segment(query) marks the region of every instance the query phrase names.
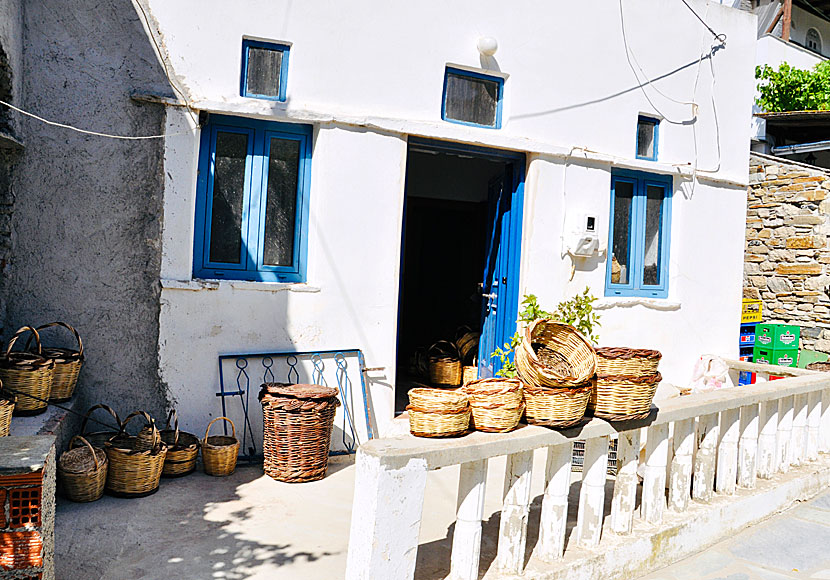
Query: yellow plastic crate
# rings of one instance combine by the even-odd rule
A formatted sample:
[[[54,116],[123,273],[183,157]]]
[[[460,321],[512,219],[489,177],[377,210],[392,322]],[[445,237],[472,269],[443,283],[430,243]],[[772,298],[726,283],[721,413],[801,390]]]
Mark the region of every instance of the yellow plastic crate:
[[[753,299],[743,299],[742,310],[741,323],[761,322],[762,318],[762,301]]]

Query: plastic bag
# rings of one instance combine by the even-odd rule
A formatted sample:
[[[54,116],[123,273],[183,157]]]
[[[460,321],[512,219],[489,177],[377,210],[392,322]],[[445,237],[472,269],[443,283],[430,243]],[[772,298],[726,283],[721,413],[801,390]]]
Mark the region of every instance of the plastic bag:
[[[712,391],[733,386],[732,382],[729,379],[729,367],[721,358],[714,355],[702,355],[695,365],[693,372],[692,379],[689,385],[692,394]]]

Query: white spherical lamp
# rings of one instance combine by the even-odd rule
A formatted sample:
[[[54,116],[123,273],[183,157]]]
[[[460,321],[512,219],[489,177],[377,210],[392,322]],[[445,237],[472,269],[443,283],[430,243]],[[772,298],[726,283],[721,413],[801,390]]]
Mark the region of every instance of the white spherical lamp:
[[[494,56],[498,49],[498,43],[496,39],[492,37],[482,37],[478,39],[477,46],[478,50],[481,54],[485,56],[490,57]]]

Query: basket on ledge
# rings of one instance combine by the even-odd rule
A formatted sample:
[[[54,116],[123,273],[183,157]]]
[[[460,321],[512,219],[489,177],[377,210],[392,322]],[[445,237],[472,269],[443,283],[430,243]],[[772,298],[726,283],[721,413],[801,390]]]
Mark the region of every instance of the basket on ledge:
[[[573,326],[549,319],[538,319],[528,325],[523,334],[521,343],[517,346],[515,357],[518,376],[527,384],[532,386],[553,388],[572,387],[581,387],[590,381],[596,371],[597,358],[593,347]]]
[[[596,386],[592,393],[588,411],[596,417],[611,421],[623,421],[646,418],[650,413],[651,404],[662,377],[658,372],[651,375],[636,376],[598,375],[596,379]]]
[[[662,355],[659,351],[650,349],[638,349],[622,347],[601,347],[596,349],[597,363],[597,374],[609,376],[613,375],[634,376],[653,375],[657,371]]]
[[[407,407],[411,434],[420,437],[450,437],[464,434],[468,429],[471,415],[470,406],[466,396],[459,390],[455,390],[428,388],[412,388],[408,392],[410,403]]]
[[[59,326],[67,329],[73,333],[78,349],[74,349],[55,347],[43,347],[42,354],[46,358],[54,361],[54,375],[51,393],[49,400],[55,402],[63,402],[71,400],[84,359],[84,349],[80,335],[73,327],[63,322],[53,322],[37,327],[37,332],[49,328]],[[26,351],[30,348],[31,336],[26,345]]]
[[[476,430],[488,432],[507,432],[516,428],[524,412],[523,391],[523,384],[519,379],[487,378],[473,381],[465,385],[459,390],[465,394],[469,400],[472,414],[471,427]]]
[[[593,391],[593,385],[589,383],[581,387],[553,389],[540,387],[525,386],[524,391],[526,421],[530,424],[562,429],[574,426],[580,423],[585,415],[586,410]]]
[[[4,388],[17,396],[17,400],[14,410],[14,415],[36,415],[46,411],[52,388],[55,362],[42,356],[41,341],[37,332],[32,326],[24,326],[17,331],[10,340],[4,355],[0,359],[0,380],[4,384]],[[35,340],[36,352],[12,352],[12,348],[21,335],[27,332],[31,332]]]
[[[457,386],[461,384],[462,376],[462,366],[459,353],[456,345],[447,341],[438,341],[429,348],[427,352],[427,356],[429,365],[429,377],[431,384],[439,386]]]

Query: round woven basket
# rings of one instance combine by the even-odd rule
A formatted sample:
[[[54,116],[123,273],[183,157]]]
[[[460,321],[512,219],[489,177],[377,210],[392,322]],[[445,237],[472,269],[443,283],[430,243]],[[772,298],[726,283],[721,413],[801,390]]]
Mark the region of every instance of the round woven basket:
[[[103,449],[110,440],[119,435],[123,434],[123,425],[117,413],[111,408],[103,403],[99,403],[89,408],[82,421],[80,429],[82,437],[89,442],[92,446]],[[87,433],[86,428],[91,415],[96,409],[102,409],[108,412],[115,421],[116,428],[112,429]]]
[[[196,435],[179,430],[176,410],[171,410],[168,415],[165,429],[160,431],[160,436],[163,443],[167,445],[168,449],[162,472],[162,477],[180,477],[192,473],[196,468],[196,463],[200,445],[200,441]],[[171,418],[173,421],[174,428],[170,429]]]
[[[460,389],[469,398],[472,416],[471,427],[479,431],[492,432],[505,432],[516,429],[524,411],[523,392],[523,383],[517,379],[487,378],[470,382]]]
[[[10,432],[10,427],[16,399],[14,395],[2,393],[2,383],[0,383],[0,437],[8,436]]]
[[[70,449],[61,455],[58,462],[58,479],[62,487],[64,495],[73,502],[92,502],[103,496],[108,468],[108,459],[104,450],[93,447],[87,440],[80,436],[74,436],[70,442]],[[81,445],[77,447],[72,446],[76,443]]]
[[[133,498],[151,495],[158,490],[162,470],[168,447],[163,444],[153,420],[148,414],[142,411],[137,411],[128,415],[123,424],[124,429],[132,417],[139,416],[145,418],[150,435],[152,447],[144,450],[138,450],[142,445],[145,438],[141,432],[139,437],[115,437],[106,443],[105,449],[109,463],[105,489],[108,494],[118,497]]]
[[[662,378],[659,372],[651,375],[635,377],[598,375],[596,379],[596,384],[591,396],[588,409],[594,416],[610,421],[622,421],[645,418],[649,415],[652,400]]]
[[[9,342],[5,354],[0,360],[0,378],[6,389],[17,396],[17,402],[14,411],[14,415],[36,415],[46,411],[51,392],[55,365],[53,360],[45,358],[42,354],[40,337],[35,329],[29,326],[24,326],[15,333]],[[35,352],[12,352],[12,348],[20,336],[26,332],[32,332],[37,347]]]
[[[622,347],[602,347],[596,349],[597,361],[597,367],[596,371],[598,375],[610,376],[615,375],[632,376],[653,375],[657,370],[662,355],[658,350],[644,349],[637,349]]]
[[[206,474],[214,476],[229,476],[235,471],[240,444],[235,435],[235,426],[232,420],[226,417],[217,417],[210,422],[205,433],[205,437],[201,442],[203,465]],[[208,436],[212,425],[221,419],[231,424],[232,436],[222,435]]]
[[[457,386],[461,384],[462,376],[462,367],[457,348],[454,344],[447,341],[439,341],[431,346],[427,351],[427,355],[429,363],[429,378],[431,383],[435,385]]]
[[[294,483],[313,481],[324,478],[327,470],[332,431],[336,409],[340,404],[336,389],[318,385],[267,383],[262,385],[259,397],[263,407],[264,437],[264,472],[275,480]]]
[[[589,384],[578,388],[562,388],[558,389],[540,388],[526,386],[524,389],[525,411],[527,422],[531,424],[561,429],[576,425],[583,419],[593,389],[593,385]]]
[[[414,388],[409,390],[408,395],[410,404],[414,406],[423,412],[463,412],[469,408],[469,404],[467,396],[459,389],[455,390],[428,388]]]
[[[463,366],[462,369],[462,384],[466,384],[473,381],[478,379],[478,366]]]
[[[471,362],[478,350],[480,336],[480,332],[475,332],[468,329],[460,329],[459,332],[460,336],[456,339],[455,344],[459,354],[460,360],[464,363]]]
[[[42,353],[45,358],[53,360],[55,364],[53,381],[51,394],[49,400],[55,402],[64,402],[70,400],[73,394],[84,358],[83,344],[79,333],[71,326],[63,322],[53,322],[37,327],[37,332],[52,327],[63,327],[72,332],[78,345],[78,350],[65,348],[49,347],[43,347]],[[26,345],[26,350],[30,348],[31,336]]]
[[[448,437],[463,434],[468,430],[470,418],[470,407],[466,396],[459,390],[455,390],[424,388],[413,388],[409,392],[410,405],[406,408],[408,412],[411,433],[416,436],[423,437]]]
[[[593,347],[573,326],[548,319],[538,319],[527,326],[520,344],[516,349],[515,359],[518,375],[526,384],[537,387],[561,388],[566,387],[580,387],[587,383],[595,373],[597,360]]]

